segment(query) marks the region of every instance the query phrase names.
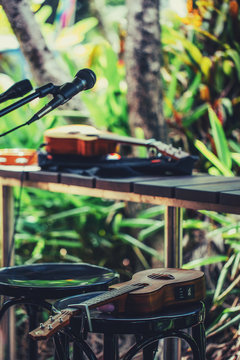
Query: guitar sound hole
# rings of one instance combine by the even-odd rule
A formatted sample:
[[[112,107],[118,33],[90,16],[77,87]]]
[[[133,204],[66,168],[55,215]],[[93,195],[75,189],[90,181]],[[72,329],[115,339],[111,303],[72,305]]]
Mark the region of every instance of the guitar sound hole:
[[[147,276],[150,278],[156,280],[173,280],[174,278],[174,276],[170,274],[163,274],[157,273],[153,273]]]

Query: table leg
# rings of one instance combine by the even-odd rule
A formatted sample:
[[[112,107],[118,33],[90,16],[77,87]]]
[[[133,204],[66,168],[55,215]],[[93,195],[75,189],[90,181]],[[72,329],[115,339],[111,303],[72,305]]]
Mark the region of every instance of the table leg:
[[[183,209],[181,208],[170,207],[166,207],[165,214],[165,243],[164,247],[165,251],[164,257],[165,261],[165,267],[180,268],[182,265],[182,219]]]
[[[0,267],[7,266],[8,258],[12,235],[13,229],[14,208],[13,203],[13,191],[12,187],[4,186],[0,185]],[[14,310],[12,307],[5,315],[0,324],[0,359],[7,359],[11,360],[16,358],[15,349],[15,327]],[[1,304],[3,300],[1,299]]]
[[[13,229],[14,208],[13,203],[13,188],[6,186],[0,186],[0,225],[1,223],[0,232],[0,267],[7,266],[9,252]]]
[[[166,207],[165,214],[165,242],[164,246],[165,256],[164,255],[165,263],[164,263],[165,267],[176,268],[180,268],[182,265],[182,223],[183,213],[182,208],[172,207]],[[170,338],[170,339],[165,340],[164,351],[164,360],[177,360],[181,359],[181,341],[179,340]]]

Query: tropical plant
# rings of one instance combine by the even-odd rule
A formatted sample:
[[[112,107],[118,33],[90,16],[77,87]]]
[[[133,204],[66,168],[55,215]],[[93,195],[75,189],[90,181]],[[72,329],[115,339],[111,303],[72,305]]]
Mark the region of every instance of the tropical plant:
[[[188,13],[185,18],[181,18],[175,14],[171,13],[171,25],[166,21],[162,24],[163,64],[162,74],[164,85],[164,112],[172,131],[172,136],[175,141],[180,141],[193,152],[196,137],[206,146],[212,148],[212,152],[216,155],[216,145],[213,139],[218,127],[218,138],[220,135],[220,125],[217,125],[216,116],[221,124],[229,144],[225,148],[231,147],[232,151],[236,152],[237,144],[239,139],[238,124],[239,100],[239,68],[240,58],[238,42],[238,34],[236,30],[240,25],[238,17],[238,5],[237,1],[216,0],[212,1],[193,1],[188,2]],[[235,164],[232,169],[228,161],[228,169],[238,172],[239,156],[234,154],[232,159]],[[209,168],[209,161],[204,160],[198,166],[205,171]],[[205,150],[203,145],[197,141],[198,150]],[[226,156],[230,158],[228,150]],[[220,140],[224,141],[222,135]],[[223,168],[220,173],[224,172]]]

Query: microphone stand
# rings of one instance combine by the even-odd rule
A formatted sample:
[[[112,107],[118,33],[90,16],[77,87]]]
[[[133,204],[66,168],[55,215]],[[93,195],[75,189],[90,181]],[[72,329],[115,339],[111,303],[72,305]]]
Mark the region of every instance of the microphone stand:
[[[0,111],[0,117],[10,112],[27,103],[38,97],[43,97],[51,93],[52,94],[54,95],[58,91],[59,87],[52,84],[53,83],[49,83],[45,85],[36,90],[33,94],[31,94],[11,105]],[[26,122],[5,132],[1,134],[0,133],[0,138],[22,127],[26,125],[29,125],[34,121],[38,119],[31,119]]]
[[[12,111],[24,105],[29,102],[38,97],[43,97],[49,94],[55,94],[59,88],[59,86],[56,86],[51,83],[49,83],[39,88],[33,93],[18,101],[13,104],[12,104],[1,110],[0,111],[0,117],[7,114]]]

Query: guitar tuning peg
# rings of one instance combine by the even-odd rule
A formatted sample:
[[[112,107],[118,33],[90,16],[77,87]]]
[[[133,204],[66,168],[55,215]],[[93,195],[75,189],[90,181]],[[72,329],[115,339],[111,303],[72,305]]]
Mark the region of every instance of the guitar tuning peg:
[[[59,323],[63,323],[63,320],[60,316],[59,321]]]
[[[43,329],[45,328],[45,325],[42,323],[40,323],[40,328]]]
[[[48,327],[49,330],[52,330],[53,328],[51,324],[49,324]]]
[[[52,323],[54,320],[52,314],[49,318]]]

